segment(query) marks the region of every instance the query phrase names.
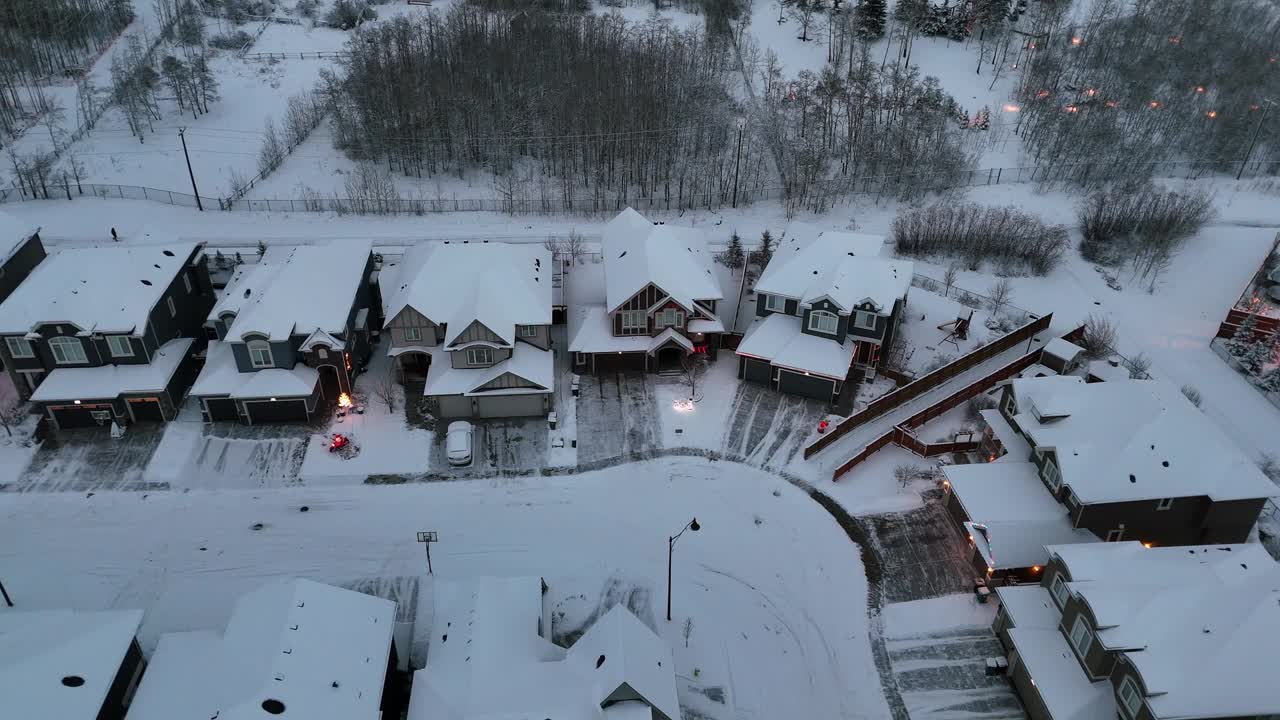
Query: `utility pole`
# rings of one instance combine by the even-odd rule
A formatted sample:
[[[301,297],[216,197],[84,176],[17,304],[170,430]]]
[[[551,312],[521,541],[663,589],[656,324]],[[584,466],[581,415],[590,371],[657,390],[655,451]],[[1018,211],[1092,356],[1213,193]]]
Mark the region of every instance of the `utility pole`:
[[[738,132],[738,136],[735,157],[735,166],[733,186],[733,190],[732,207],[736,209],[738,196],[738,186],[740,159],[743,135],[745,124],[745,119],[739,118],[737,122]]]
[[[8,607],[14,607],[14,604],[11,599],[4,587],[2,582],[0,582],[0,595],[2,595],[5,602]]]
[[[202,203],[198,191],[187,148],[185,141],[185,127],[180,127],[178,131],[181,140],[185,158],[197,206],[199,211],[203,211]]]
[[[1262,115],[1253,135],[1243,160],[1236,176],[1236,180],[1240,180],[1245,166],[1248,162],[1271,106],[1275,104],[1272,100],[1264,98],[1262,102]]]

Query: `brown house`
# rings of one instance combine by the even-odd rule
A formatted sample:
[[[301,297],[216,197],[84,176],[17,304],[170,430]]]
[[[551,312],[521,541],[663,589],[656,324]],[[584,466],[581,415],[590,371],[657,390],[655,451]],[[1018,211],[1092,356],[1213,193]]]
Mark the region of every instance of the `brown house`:
[[[651,222],[629,207],[606,226],[603,237],[605,304],[577,307],[570,329],[574,369],[580,372],[628,370],[651,371],[678,368],[684,358],[692,354],[706,354],[711,360],[716,357],[724,327],[716,312],[723,295],[711,266],[712,259],[701,231]]]
[[[1274,682],[1274,642],[1280,635],[1280,568],[1259,544],[1147,548],[1137,541],[1048,547],[1049,560],[1039,584],[997,588],[1000,608],[993,628],[1009,656],[1009,677],[1032,720],[1194,720],[1212,718],[1273,718],[1280,709],[1280,690]]]

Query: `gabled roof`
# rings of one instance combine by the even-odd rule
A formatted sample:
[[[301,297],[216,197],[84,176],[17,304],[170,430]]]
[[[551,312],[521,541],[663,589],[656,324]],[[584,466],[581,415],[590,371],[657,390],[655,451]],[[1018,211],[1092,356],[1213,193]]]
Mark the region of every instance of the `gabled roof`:
[[[811,373],[843,382],[848,373],[855,349],[855,343],[850,341],[842,343],[834,338],[824,338],[803,332],[800,319],[780,313],[771,313],[765,317],[756,319],[748,329],[735,353],[741,355],[769,361],[773,365],[800,372]]]
[[[674,668],[671,651],[660,638],[623,605],[615,605],[591,626],[569,650],[567,659],[591,666],[597,704],[601,704],[621,686],[626,685],[669,720],[677,720],[681,717],[673,677]]]
[[[137,633],[143,614],[141,610],[88,612],[67,610],[37,611],[0,611],[0,707],[4,716],[18,718],[56,718],[60,720],[96,720],[114,680]],[[83,683],[72,687],[77,680]]]
[[[1044,346],[1043,351],[1046,354],[1066,362],[1070,362],[1074,361],[1084,353],[1084,349],[1073,343],[1060,337],[1055,337]]]
[[[391,321],[408,306],[438,325],[448,325],[444,343],[449,346],[473,321],[478,321],[508,344],[514,343],[516,325],[545,325],[551,323],[553,274],[551,253],[539,245],[532,244],[431,242],[411,246],[396,265],[385,268],[380,280],[386,320]]]
[[[163,636],[130,709],[128,720],[161,720],[217,718],[221,720],[260,720],[271,715],[264,711],[264,701],[275,700],[283,705],[282,717],[312,720],[378,720],[395,618],[394,602],[307,580],[296,579],[272,581],[238,599],[224,633],[180,633]]]
[[[237,315],[227,333],[228,339],[239,340],[249,333],[261,334],[274,341],[284,341],[295,335],[310,335],[318,329],[335,335],[343,333],[360,284],[365,281],[364,272],[371,250],[371,241],[350,239],[301,246],[269,246],[258,263],[239,265],[209,316],[210,322],[229,312]]]
[[[188,356],[193,340],[189,338],[176,338],[165,343],[153,353],[150,362],[86,367],[56,367],[41,383],[30,398],[37,402],[46,402],[112,398],[125,394],[164,392],[184,359]]]
[[[1018,408],[1016,423],[1032,439],[1035,446],[1054,448],[1065,484],[1086,504],[1205,495],[1216,501],[1272,497],[1278,494],[1276,486],[1263,476],[1254,463],[1224,436],[1217,426],[1187,400],[1175,386],[1160,380],[1136,380],[1086,384],[1079,377],[1049,377],[1014,380],[1011,384]]]
[[[199,246],[195,243],[175,243],[162,245],[118,245],[60,250],[45,258],[0,306],[0,333],[26,333],[45,323],[58,322],[74,324],[83,333],[142,333],[152,310]]]
[[[441,345],[424,349],[432,358],[424,386],[424,395],[502,395],[544,393],[553,391],[555,382],[554,355],[551,350],[542,350],[527,343],[517,343],[512,347],[510,358],[483,368],[452,367],[448,350]],[[509,373],[538,387],[504,388],[482,390],[483,386]]]
[[[25,221],[20,220],[11,214],[0,212],[0,264],[9,259],[21,246],[25,241],[38,232],[40,228]]]
[[[611,313],[651,283],[667,293],[670,298],[692,313],[694,300],[722,300],[723,294],[711,267],[712,257],[707,248],[703,232],[693,228],[653,224],[632,208],[627,208],[605,226],[602,241],[605,269],[606,309]]]
[[[913,275],[913,262],[879,258],[883,237],[824,230],[793,222],[755,287],[757,292],[794,298],[807,305],[826,297],[846,313],[864,302],[871,302],[880,313],[888,313],[896,300],[905,296],[910,286]]]

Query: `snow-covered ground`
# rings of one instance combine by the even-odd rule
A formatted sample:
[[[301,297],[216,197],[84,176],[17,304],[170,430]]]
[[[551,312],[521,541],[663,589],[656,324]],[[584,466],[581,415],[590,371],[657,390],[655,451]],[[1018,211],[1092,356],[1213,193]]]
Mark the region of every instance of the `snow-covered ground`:
[[[836,717],[888,718],[868,643],[866,585],[857,550],[830,516],[795,487],[750,467],[692,459],[671,459],[623,466],[581,476],[375,487],[298,488],[237,492],[0,495],[0,527],[11,542],[0,543],[5,586],[20,608],[146,608],[141,640],[149,653],[161,632],[222,627],[235,596],[268,579],[293,574],[342,585],[373,578],[425,577],[424,553],[414,536],[418,530],[437,530],[441,541],[432,549],[436,578],[542,574],[551,588],[552,604],[569,618],[587,618],[602,605],[625,600],[656,628],[675,653],[681,704],[711,718]],[[696,516],[702,529],[682,536],[675,551],[672,623],[665,622],[666,537]]]

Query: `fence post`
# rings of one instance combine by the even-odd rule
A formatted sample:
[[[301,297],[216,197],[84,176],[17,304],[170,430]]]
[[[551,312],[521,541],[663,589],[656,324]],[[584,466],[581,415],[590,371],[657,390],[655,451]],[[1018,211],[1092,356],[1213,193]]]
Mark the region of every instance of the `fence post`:
[[[120,199],[123,199],[123,195],[122,188],[119,184],[115,185],[118,195]]]

